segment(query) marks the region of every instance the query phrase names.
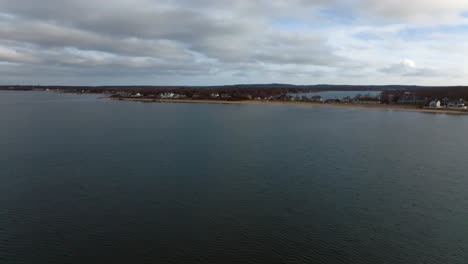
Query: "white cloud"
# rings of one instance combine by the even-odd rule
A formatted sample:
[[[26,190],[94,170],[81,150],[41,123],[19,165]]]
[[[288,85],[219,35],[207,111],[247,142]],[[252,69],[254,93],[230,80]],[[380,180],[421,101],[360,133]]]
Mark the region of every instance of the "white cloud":
[[[34,63],[39,62],[39,59],[29,52],[15,49],[10,47],[0,46],[0,62],[4,62],[23,63]]]
[[[412,69],[416,68],[416,64],[413,60],[407,59],[405,59],[401,61],[400,64],[403,68],[407,68]]]
[[[405,76],[412,76],[435,77],[439,75],[439,73],[435,70],[430,68],[418,67],[417,67],[415,62],[413,60],[407,59],[403,59],[401,62],[396,64],[392,64],[380,70],[381,72],[392,75]]]

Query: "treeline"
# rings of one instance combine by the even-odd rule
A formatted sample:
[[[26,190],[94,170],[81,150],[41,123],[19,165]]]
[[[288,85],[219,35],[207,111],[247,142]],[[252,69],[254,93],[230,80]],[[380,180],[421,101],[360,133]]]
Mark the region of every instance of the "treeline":
[[[291,94],[326,91],[380,91],[389,87],[381,86],[359,86],[337,85],[300,85],[278,84],[242,84],[238,85],[216,86],[1,86],[0,89],[7,90],[48,90],[64,92],[81,93],[106,93],[111,94],[115,97],[128,97],[136,94],[140,94],[145,97],[157,97],[164,93],[173,93],[186,98],[207,99],[212,99],[214,94],[219,95],[220,98],[228,100],[246,100],[258,98],[265,99],[265,98],[278,100],[285,99]]]
[[[201,88],[187,87],[146,87],[126,89],[127,88],[111,89],[106,88],[106,90],[112,91],[114,97],[127,97],[136,94],[140,94],[145,97],[158,97],[162,94],[169,93],[173,93],[179,96],[196,99],[213,99],[213,95],[216,95],[216,98],[222,98],[228,100],[247,100],[255,98],[273,98],[278,99],[290,93],[298,93],[303,91],[302,89],[281,87],[264,87],[260,88],[254,87],[237,87],[233,86],[231,87],[205,87]],[[91,92],[95,92],[95,89],[90,89]]]
[[[238,85],[212,86],[41,86],[37,85],[29,86],[20,86],[8,85],[0,86],[0,90],[43,90],[47,89],[54,90],[68,91],[72,92],[84,90],[95,92],[123,91],[134,92],[145,91],[143,92],[160,91],[180,91],[180,89],[197,90],[203,89],[222,92],[227,90],[230,91],[238,89],[272,89],[298,93],[303,92],[336,91],[377,91],[401,89],[418,89],[423,87],[413,86],[392,86],[352,85],[327,85],[323,84],[317,85],[301,85],[279,84],[240,84]]]
[[[464,86],[458,86],[454,87],[420,87],[417,89],[409,90],[405,89],[389,90],[384,90],[380,97],[382,103],[391,103],[398,102],[399,100],[409,96],[420,99],[432,100],[437,99],[441,100],[447,98],[450,100],[455,100],[462,99],[468,102],[468,87]]]
[[[418,96],[424,97],[428,97],[434,99],[442,99],[447,98],[453,100],[461,99],[468,100],[468,87],[464,86],[459,86],[455,87],[438,87],[426,88],[420,89],[415,92]]]
[[[8,85],[0,86],[0,90],[54,90],[62,92],[91,93],[106,93],[121,96],[128,94],[132,94],[139,93],[145,96],[157,96],[163,93],[175,93],[190,98],[210,98],[212,94],[227,94],[231,100],[241,99],[279,97],[297,93],[329,91],[382,91],[381,99],[384,103],[390,100],[397,101],[408,92],[420,98],[442,99],[447,98],[453,100],[462,98],[468,101],[468,86],[462,86],[443,87],[387,85],[385,86],[360,85],[301,85],[279,84],[241,84],[237,85],[217,86],[38,86],[20,86]]]

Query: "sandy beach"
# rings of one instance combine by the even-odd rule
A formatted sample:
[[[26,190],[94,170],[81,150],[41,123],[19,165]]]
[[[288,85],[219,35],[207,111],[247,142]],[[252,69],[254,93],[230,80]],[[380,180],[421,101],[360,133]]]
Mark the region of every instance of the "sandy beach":
[[[253,100],[235,101],[213,100],[172,99],[160,99],[138,98],[109,98],[115,100],[142,102],[155,103],[188,103],[211,104],[230,104],[253,105],[279,105],[302,106],[312,107],[335,108],[351,108],[358,109],[381,110],[408,111],[439,114],[464,115],[468,115],[468,111],[445,109],[431,109],[408,105],[396,105],[374,104],[339,103],[326,103],[304,102],[282,101],[259,101]]]

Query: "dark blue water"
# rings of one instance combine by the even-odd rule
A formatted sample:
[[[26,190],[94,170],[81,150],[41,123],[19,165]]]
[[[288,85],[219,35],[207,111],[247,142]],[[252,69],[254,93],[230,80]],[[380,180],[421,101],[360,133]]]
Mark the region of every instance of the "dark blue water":
[[[309,263],[468,263],[468,117],[374,110],[334,109],[292,106],[179,104],[138,103],[98,99],[94,96],[32,92],[0,92],[0,263]]]

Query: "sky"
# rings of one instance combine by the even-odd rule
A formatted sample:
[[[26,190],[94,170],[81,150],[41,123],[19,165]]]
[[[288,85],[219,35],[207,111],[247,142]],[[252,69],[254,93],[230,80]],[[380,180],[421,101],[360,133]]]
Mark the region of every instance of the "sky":
[[[395,84],[418,85],[468,85],[468,9],[468,0],[255,0],[66,0],[0,0],[0,84],[39,85],[212,85],[258,83],[323,84],[355,84],[378,85]]]

